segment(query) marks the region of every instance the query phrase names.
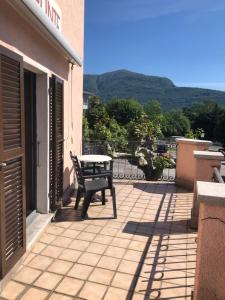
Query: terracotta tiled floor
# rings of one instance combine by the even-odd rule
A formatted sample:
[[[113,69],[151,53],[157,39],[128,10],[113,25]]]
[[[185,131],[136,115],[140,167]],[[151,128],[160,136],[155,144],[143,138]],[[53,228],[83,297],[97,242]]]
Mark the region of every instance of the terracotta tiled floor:
[[[155,183],[143,182],[122,181],[116,183],[118,219],[112,219],[112,209],[111,198],[107,196],[109,201],[103,207],[100,202],[93,203],[89,210],[89,219],[85,221],[80,221],[80,211],[74,211],[72,203],[63,209],[56,218],[55,222],[51,223],[34,247],[14,277],[8,284],[1,295],[0,299],[43,300],[70,300],[74,299],[103,300],[182,299],[191,299],[191,292],[194,281],[196,250],[196,233],[191,231],[188,226],[192,199],[192,195],[176,188],[174,184],[159,182]]]

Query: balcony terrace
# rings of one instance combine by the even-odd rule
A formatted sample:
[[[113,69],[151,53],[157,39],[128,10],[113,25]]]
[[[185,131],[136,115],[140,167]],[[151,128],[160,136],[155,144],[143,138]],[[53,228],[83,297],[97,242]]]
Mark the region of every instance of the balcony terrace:
[[[165,182],[127,181],[115,180],[117,201],[118,219],[112,219],[112,204],[110,195],[104,207],[98,202],[93,203],[88,212],[89,219],[80,222],[80,211],[73,210],[74,202],[72,201],[57,214],[54,221],[48,225],[47,229],[40,237],[17,271],[4,289],[0,297],[3,300],[45,300],[67,300],[78,299],[103,300],[132,299],[136,300],[147,299],[190,299],[194,282],[196,258],[196,232],[190,229],[188,223],[190,218],[193,194],[176,187],[174,183]]]

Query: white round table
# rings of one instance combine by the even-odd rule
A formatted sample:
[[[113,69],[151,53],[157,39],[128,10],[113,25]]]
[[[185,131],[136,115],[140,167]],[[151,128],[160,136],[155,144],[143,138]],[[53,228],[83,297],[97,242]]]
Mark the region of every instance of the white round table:
[[[112,160],[113,159],[109,156],[103,155],[79,155],[81,156],[77,156],[78,160],[82,162],[93,163],[99,163],[108,162]]]

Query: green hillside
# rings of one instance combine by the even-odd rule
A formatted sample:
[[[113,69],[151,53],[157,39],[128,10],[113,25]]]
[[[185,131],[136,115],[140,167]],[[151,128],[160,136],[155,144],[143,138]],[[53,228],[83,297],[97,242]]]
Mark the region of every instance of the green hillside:
[[[149,76],[124,70],[120,70],[112,72],[106,73],[99,75],[84,75],[84,90],[95,94],[101,97],[103,101],[108,101],[115,97],[120,98],[134,98],[139,100],[144,105],[149,99],[155,99],[161,102],[162,108],[166,111],[175,108],[180,108],[188,106],[195,102],[210,100],[215,100],[219,105],[225,106],[225,92],[207,89],[183,87],[176,87],[170,79],[162,77],[153,76]]]

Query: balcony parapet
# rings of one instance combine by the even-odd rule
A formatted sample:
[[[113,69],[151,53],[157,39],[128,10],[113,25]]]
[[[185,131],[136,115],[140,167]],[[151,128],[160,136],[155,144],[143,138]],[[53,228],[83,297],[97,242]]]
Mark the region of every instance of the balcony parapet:
[[[224,279],[225,259],[224,243],[225,237],[225,184],[209,182],[202,182],[198,181],[196,185],[198,205],[200,206],[199,213],[197,251],[197,258],[195,282],[194,295],[194,300],[206,299],[208,300],[225,299]]]
[[[212,143],[211,141],[200,140],[181,138],[177,138],[179,139],[176,139],[177,146],[176,165],[176,184],[187,189],[193,190],[194,184],[196,178],[195,174],[196,166],[196,160],[192,153],[195,151],[204,151],[208,150]]]
[[[221,167],[221,162],[224,158],[223,154],[219,152],[203,151],[194,151],[193,155],[196,161],[195,162],[194,180],[195,184],[194,185],[193,206],[191,216],[191,227],[196,229],[198,227],[199,205],[199,192],[197,188],[197,182],[200,181],[206,182],[208,183],[213,181],[214,175],[214,168],[215,168],[219,171]]]

